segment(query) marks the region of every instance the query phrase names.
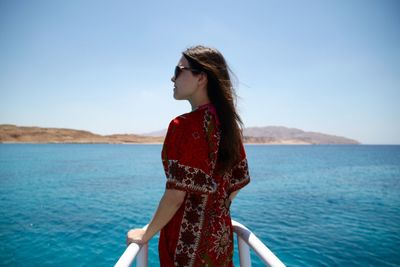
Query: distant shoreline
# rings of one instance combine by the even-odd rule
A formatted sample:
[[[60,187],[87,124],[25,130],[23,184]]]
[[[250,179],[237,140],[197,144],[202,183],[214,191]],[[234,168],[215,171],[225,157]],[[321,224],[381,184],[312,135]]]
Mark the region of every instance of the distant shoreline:
[[[0,144],[21,144],[42,145],[52,144],[59,145],[57,144],[78,145],[163,145],[163,143],[102,143],[86,142],[88,143],[82,142],[78,142],[74,143],[68,142],[18,142],[0,142]],[[321,144],[299,143],[248,143],[244,142],[243,144],[253,146],[259,145],[268,146],[268,145],[272,146],[276,146],[283,145],[283,146],[290,145],[303,146],[324,145],[400,145],[398,144]]]
[[[244,145],[255,146],[337,146],[355,146],[353,145],[362,146],[400,146],[400,144],[309,144],[303,143],[305,144],[295,143],[248,143],[244,142]],[[32,145],[163,145],[163,143],[50,143],[18,142],[0,142],[0,145],[23,145],[27,144]]]
[[[18,126],[10,124],[4,124],[0,126],[0,143],[7,143],[46,144],[163,144],[166,135],[157,136],[130,134],[123,134],[101,135],[93,133],[88,131],[62,128],[52,128],[32,127]],[[329,144],[361,144],[358,141],[344,137],[314,132],[308,132],[298,129],[279,126],[268,126],[266,127],[252,127],[243,129],[243,140],[245,144],[256,145],[306,145]]]

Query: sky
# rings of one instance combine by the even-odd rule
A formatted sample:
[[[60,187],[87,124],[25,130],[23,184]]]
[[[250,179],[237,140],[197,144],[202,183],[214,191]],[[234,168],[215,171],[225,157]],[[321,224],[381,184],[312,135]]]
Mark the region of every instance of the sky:
[[[0,124],[78,129],[100,134],[129,133],[141,134],[165,129],[173,118],[192,109],[187,101],[173,100],[173,84],[170,79],[183,50],[191,46],[200,44],[217,48],[223,54],[235,75],[238,110],[246,127],[281,126],[347,137],[365,144],[400,144],[400,2],[395,0],[309,0],[211,1],[164,1],[44,0],[26,1],[0,0]]]

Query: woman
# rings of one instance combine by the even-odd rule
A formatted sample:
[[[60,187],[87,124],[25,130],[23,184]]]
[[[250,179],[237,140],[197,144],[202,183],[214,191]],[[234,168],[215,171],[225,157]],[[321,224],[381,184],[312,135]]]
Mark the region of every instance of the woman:
[[[240,189],[250,182],[247,162],[242,141],[241,128],[242,122],[235,108],[235,94],[233,90],[228,67],[222,54],[215,49],[202,46],[195,46],[184,51],[172,78],[174,85],[174,98],[178,100],[188,100],[193,110],[176,118],[170,123],[162,151],[162,160],[167,178],[166,189],[153,218],[149,224],[147,230],[135,229],[128,232],[127,243],[134,242],[140,244],[147,243],[160,229],[159,249],[160,263],[162,267],[183,266],[232,266],[233,246],[233,234],[229,209],[232,201]]]

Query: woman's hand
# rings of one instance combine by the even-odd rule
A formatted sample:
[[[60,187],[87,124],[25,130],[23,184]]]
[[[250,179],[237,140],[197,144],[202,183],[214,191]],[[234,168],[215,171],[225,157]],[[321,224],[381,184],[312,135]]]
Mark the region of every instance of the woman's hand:
[[[127,234],[127,245],[132,243],[136,243],[140,245],[145,244],[161,229],[168,223],[177,211],[181,206],[186,196],[186,192],[178,190],[170,189],[166,189],[164,194],[160,201],[159,205],[153,218],[149,224],[146,230],[140,229],[134,229],[130,230]]]
[[[140,245],[147,243],[149,241],[144,239],[145,230],[141,229],[133,229],[129,231],[128,230],[127,237],[127,245],[128,245],[132,243],[136,243]]]

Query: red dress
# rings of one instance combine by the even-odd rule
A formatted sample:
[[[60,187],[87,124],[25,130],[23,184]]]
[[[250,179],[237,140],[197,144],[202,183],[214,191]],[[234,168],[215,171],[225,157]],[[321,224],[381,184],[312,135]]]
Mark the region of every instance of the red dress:
[[[233,234],[229,209],[230,204],[229,197],[230,193],[244,187],[250,180],[245,152],[242,144],[241,159],[233,169],[223,175],[216,175],[217,166],[216,161],[220,136],[218,119],[213,104],[206,104],[191,112],[180,116],[171,121],[164,144],[162,152],[162,160],[167,178],[166,189],[184,190],[186,194],[184,202],[169,222],[160,232],[159,249],[160,263],[162,267],[185,266],[232,266],[233,246]]]

